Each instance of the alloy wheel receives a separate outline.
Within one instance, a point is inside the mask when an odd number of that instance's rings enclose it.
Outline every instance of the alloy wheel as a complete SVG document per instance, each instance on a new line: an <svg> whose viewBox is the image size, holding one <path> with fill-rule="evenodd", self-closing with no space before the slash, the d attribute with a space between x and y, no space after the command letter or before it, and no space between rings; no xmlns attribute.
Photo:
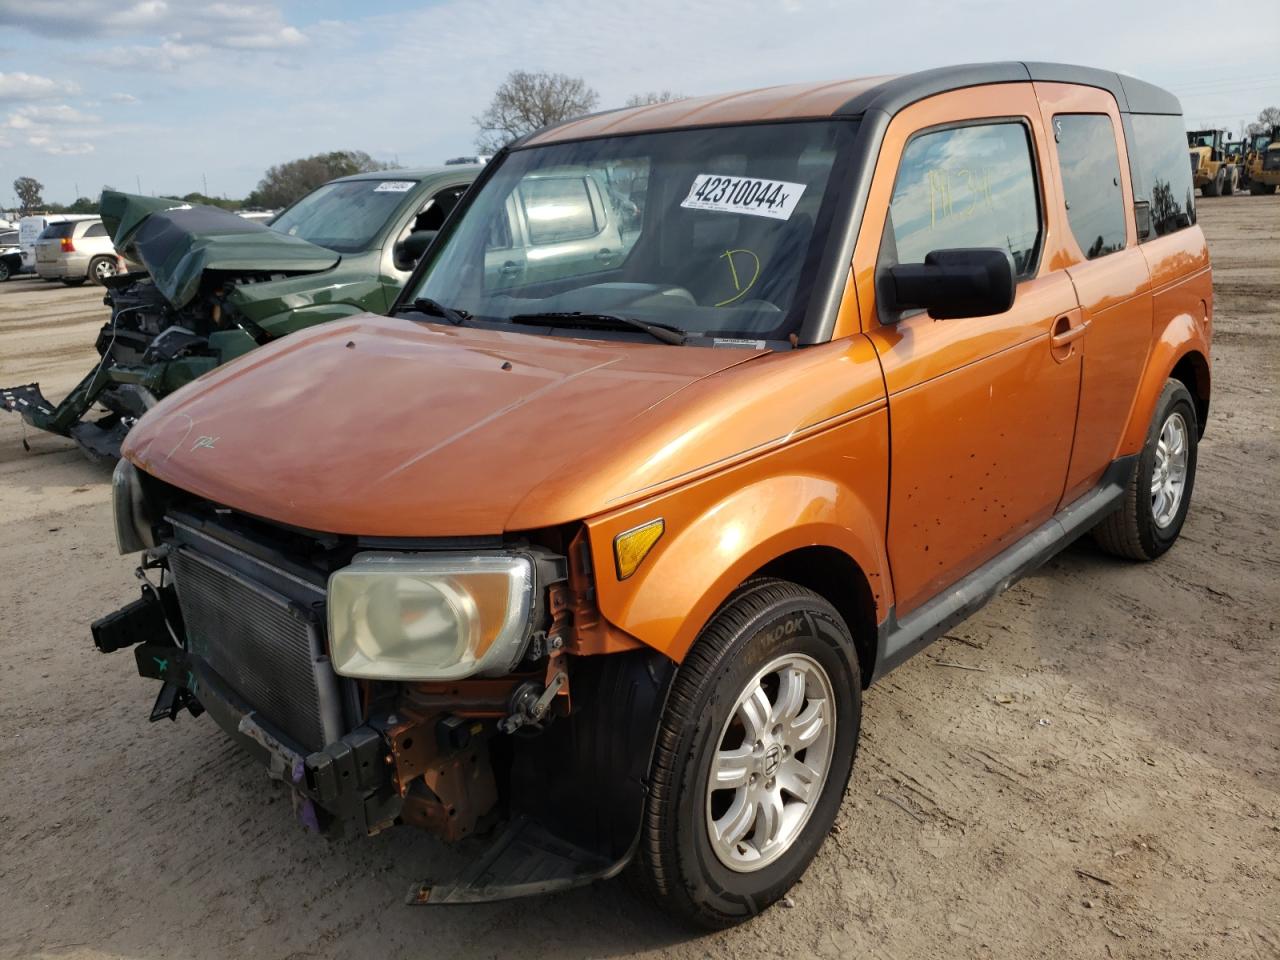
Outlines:
<svg viewBox="0 0 1280 960"><path fill-rule="evenodd" d="M1188 472L1189 437L1187 424L1181 413L1175 411L1169 415L1162 426L1156 446L1152 472L1151 489L1152 517L1159 528L1168 527L1177 515L1185 489Z"/></svg>
<svg viewBox="0 0 1280 960"><path fill-rule="evenodd" d="M835 736L836 708L831 681L822 665L808 656L792 652L772 660L746 684L720 734L707 786L706 821L711 847L722 864L737 872L753 872L770 864L787 851L801 833L823 792L830 769Z"/></svg>

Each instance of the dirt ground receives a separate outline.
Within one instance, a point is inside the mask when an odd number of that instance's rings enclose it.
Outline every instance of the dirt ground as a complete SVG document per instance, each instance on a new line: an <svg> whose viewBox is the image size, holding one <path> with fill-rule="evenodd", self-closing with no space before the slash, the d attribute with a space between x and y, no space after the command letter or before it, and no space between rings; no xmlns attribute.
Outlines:
<svg viewBox="0 0 1280 960"><path fill-rule="evenodd" d="M1280 957L1280 470L1277 465L1280 375L1280 196L1203 200L1200 219L1213 247L1217 296L1214 397L1192 510L1180 544L1155 565L1131 565L1078 544L867 694L862 749L836 830L786 905L728 933L693 935L632 901L618 882L547 899L465 908L408 908L400 902L406 889L455 855L406 827L372 838L327 843L296 828L287 800L206 720L147 724L155 685L136 676L128 653L103 658L91 648L88 622L136 596L131 559L115 556L109 509L109 471L84 459L68 442L33 433L25 453L16 417L0 420L0 956L94 958L368 956L677 957ZM28 279L0 285L0 384L41 380L51 396L62 396L94 361L93 338L105 314L97 289L73 290Z"/></svg>

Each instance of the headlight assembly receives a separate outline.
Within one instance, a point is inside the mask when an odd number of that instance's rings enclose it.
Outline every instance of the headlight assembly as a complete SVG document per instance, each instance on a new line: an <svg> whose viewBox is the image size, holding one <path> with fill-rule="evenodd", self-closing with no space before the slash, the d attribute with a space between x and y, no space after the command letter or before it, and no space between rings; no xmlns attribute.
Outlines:
<svg viewBox="0 0 1280 960"><path fill-rule="evenodd" d="M115 533L118 550L122 554L134 553L157 546L147 511L147 506L139 472L131 462L121 458L113 471L112 488Z"/></svg>
<svg viewBox="0 0 1280 960"><path fill-rule="evenodd" d="M405 680L452 680L477 675L496 676L511 672L521 658L530 634L535 582L533 559L519 554L472 555L364 553L330 576L328 598L330 650L334 669L340 675L359 678Z"/></svg>

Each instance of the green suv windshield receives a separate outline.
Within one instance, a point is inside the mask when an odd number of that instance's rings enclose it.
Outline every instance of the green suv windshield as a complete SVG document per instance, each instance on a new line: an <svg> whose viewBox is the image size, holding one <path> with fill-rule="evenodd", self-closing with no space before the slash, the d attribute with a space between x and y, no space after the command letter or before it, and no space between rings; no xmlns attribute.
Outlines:
<svg viewBox="0 0 1280 960"><path fill-rule="evenodd" d="M405 199L405 194L417 186L417 180L397 178L394 172L389 172L386 178L331 182L318 188L287 209L269 225L273 229L340 253L352 253L366 249Z"/></svg>
<svg viewBox="0 0 1280 960"><path fill-rule="evenodd" d="M841 159L853 142L856 126L852 121L808 121L668 131L555 144L512 151L431 254L431 262L403 301L431 301L476 324L534 323L571 328L576 336L601 315L670 328L695 337L781 339L798 327L837 202L832 170L849 167Z"/></svg>

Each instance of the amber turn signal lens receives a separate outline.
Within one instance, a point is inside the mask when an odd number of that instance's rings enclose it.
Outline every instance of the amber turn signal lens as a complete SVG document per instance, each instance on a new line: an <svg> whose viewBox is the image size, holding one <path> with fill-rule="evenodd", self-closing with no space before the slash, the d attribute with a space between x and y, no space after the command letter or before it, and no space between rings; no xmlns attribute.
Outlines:
<svg viewBox="0 0 1280 960"><path fill-rule="evenodd" d="M617 575L619 580L624 580L631 576L664 533L665 524L663 519L659 518L616 535L614 542L614 547Z"/></svg>

